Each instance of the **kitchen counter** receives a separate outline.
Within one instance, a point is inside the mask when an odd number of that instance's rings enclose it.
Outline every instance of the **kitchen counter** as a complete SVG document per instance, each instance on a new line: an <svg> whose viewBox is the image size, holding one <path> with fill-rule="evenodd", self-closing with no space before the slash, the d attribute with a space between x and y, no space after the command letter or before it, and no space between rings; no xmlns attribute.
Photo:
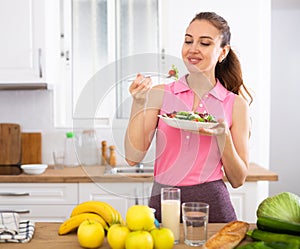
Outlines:
<svg viewBox="0 0 300 249"><path fill-rule="evenodd" d="M29 243L19 244L21 243L0 243L0 248L21 249L41 249L39 248L48 249L63 249L70 248L74 249L78 248L79 249L83 249L80 246L75 232L63 236L59 236L57 232L59 227L61 223L36 223L36 228L35 233L32 239ZM222 224L212 223L208 225L208 238L214 234L226 224ZM183 239L183 229L181 224L181 234L180 243L174 246L174 249L192 248L184 244ZM103 244L100 248L102 249L106 249L110 248L105 237ZM241 244L247 244L252 239L246 238ZM250 224L250 229L252 229L256 226L254 224Z"/></svg>
<svg viewBox="0 0 300 249"><path fill-rule="evenodd" d="M100 182L153 182L153 174L137 174L115 175L105 174L105 166L88 166L70 167L66 167L62 170L55 170L53 166L49 166L47 170L43 174L39 175L28 175L23 173L19 175L0 175L0 182L3 183L77 183ZM249 173L246 179L247 182L266 181L278 181L278 175L254 163L250 163ZM227 181L226 176L223 180Z"/></svg>

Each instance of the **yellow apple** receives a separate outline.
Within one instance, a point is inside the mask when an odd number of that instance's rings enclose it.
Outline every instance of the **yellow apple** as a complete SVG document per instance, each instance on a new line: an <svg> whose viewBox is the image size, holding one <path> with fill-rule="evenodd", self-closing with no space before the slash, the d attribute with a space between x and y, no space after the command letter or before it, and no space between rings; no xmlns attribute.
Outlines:
<svg viewBox="0 0 300 249"><path fill-rule="evenodd" d="M148 231L132 231L134 232L130 232L126 239L125 244L125 248L128 249L153 249L153 239L151 235Z"/></svg>
<svg viewBox="0 0 300 249"><path fill-rule="evenodd" d="M155 229L151 230L151 232L150 232L153 239L154 245L154 249L169 249L173 248L174 244L174 235L172 231L170 229L161 227L163 228Z"/></svg>
<svg viewBox="0 0 300 249"><path fill-rule="evenodd" d="M120 224L114 224L108 229L107 238L108 243L112 249L125 249L125 241L130 231L128 227Z"/></svg>
<svg viewBox="0 0 300 249"><path fill-rule="evenodd" d="M88 219L88 220L83 221L79 226L77 232L77 237L80 245L85 248L97 248L101 246L103 242L105 235L103 226L97 221Z"/></svg>
<svg viewBox="0 0 300 249"><path fill-rule="evenodd" d="M126 222L129 229L134 231L141 230L149 230L153 228L154 221L155 219L153 211L147 206L145 205L135 205L130 207L127 211L126 216Z"/></svg>

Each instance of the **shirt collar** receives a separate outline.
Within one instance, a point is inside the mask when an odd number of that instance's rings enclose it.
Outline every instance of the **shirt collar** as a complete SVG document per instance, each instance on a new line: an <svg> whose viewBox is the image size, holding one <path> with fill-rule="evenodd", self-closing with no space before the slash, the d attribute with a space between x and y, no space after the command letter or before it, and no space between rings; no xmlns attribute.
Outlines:
<svg viewBox="0 0 300 249"><path fill-rule="evenodd" d="M218 79L217 78L217 82L214 88L209 91L209 95L210 94L219 100L222 101L225 99L228 92L228 90L222 85ZM186 76L183 76L175 83L174 88L174 93L177 94L185 91L189 91L191 90L188 85L186 80Z"/></svg>

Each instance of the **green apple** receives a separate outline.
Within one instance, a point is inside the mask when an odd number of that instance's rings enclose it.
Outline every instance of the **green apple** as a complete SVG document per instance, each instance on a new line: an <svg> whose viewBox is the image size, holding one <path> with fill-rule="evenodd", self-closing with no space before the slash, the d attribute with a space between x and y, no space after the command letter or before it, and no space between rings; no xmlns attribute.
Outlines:
<svg viewBox="0 0 300 249"><path fill-rule="evenodd" d="M77 237L80 245L85 248L97 248L101 246L103 242L105 236L104 229L102 225L102 224L95 220L91 220L87 219L80 224L77 231Z"/></svg>
<svg viewBox="0 0 300 249"><path fill-rule="evenodd" d="M148 206L144 205L135 205L130 207L127 211L126 216L126 222L129 229L134 231L141 230L147 230L147 231L152 229L154 225L154 221L155 219L153 211Z"/></svg>
<svg viewBox="0 0 300 249"><path fill-rule="evenodd" d="M130 232L126 239L125 244L125 248L128 249L153 249L153 239L151 235L148 231L132 231L134 232Z"/></svg>
<svg viewBox="0 0 300 249"><path fill-rule="evenodd" d="M150 231L152 232L150 232L153 239L154 245L154 249L169 249L173 248L174 244L174 235L172 231L170 229L162 227L163 228L157 228Z"/></svg>
<svg viewBox="0 0 300 249"><path fill-rule="evenodd" d="M127 237L130 232L129 228L127 226L119 224L114 224L108 229L107 238L108 243L112 249L124 249L125 247L125 242Z"/></svg>

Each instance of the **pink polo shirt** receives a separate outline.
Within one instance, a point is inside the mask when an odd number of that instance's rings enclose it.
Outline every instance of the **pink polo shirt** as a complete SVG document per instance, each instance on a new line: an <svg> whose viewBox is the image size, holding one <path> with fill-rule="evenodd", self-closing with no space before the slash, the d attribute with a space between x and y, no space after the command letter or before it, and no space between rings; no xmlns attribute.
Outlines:
<svg viewBox="0 0 300 249"><path fill-rule="evenodd" d="M185 186L194 185L206 182L222 179L223 175L222 167L221 156L217 143L216 138L212 136L204 136L191 132L171 127L159 119L156 136L156 159L154 169L155 180L159 183L174 186ZM230 128L232 123L232 111L234 100L236 95L223 87L218 80L216 86L203 96L196 111L203 113L206 112L213 115L218 119L222 118L227 122ZM165 85L165 90L163 102L160 114L176 111L191 111L193 107L194 97L194 92L188 87L185 76L176 81Z"/></svg>

